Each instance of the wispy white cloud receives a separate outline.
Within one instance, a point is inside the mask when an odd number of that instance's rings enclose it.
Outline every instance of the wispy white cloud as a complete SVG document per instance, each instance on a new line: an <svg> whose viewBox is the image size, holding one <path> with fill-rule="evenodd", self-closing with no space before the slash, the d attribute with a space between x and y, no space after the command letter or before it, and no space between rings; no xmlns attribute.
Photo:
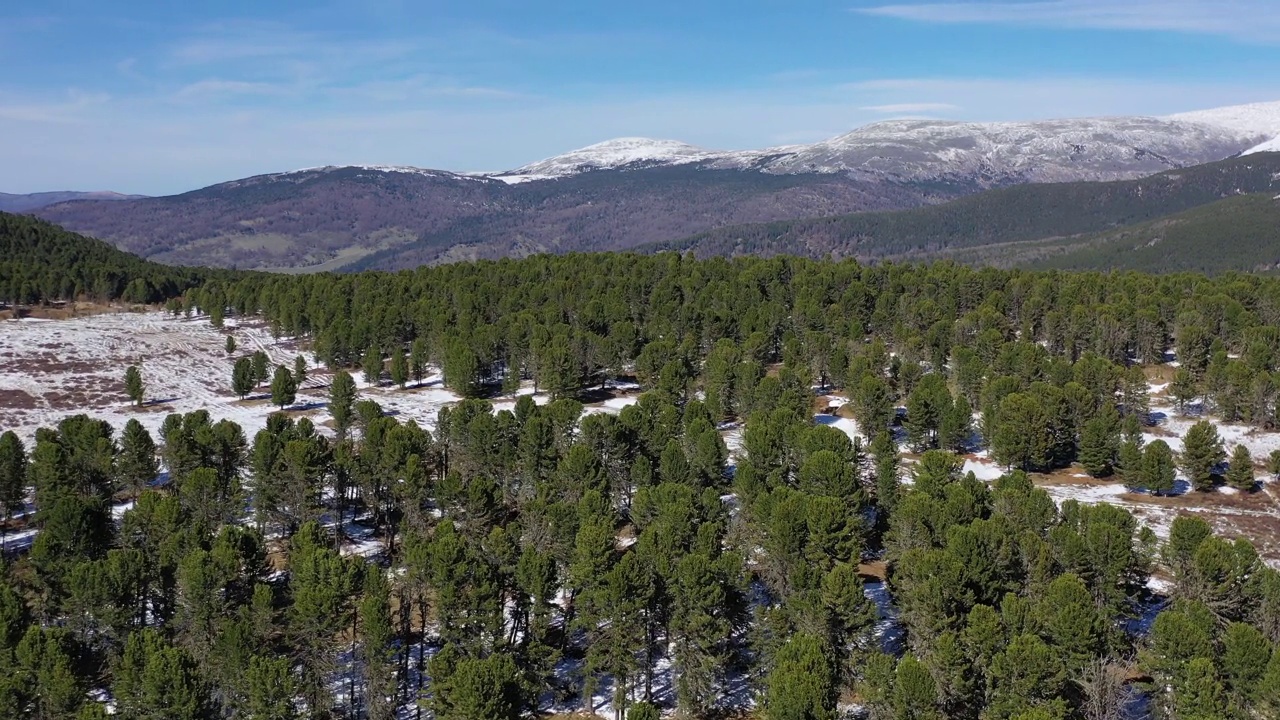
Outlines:
<svg viewBox="0 0 1280 720"><path fill-rule="evenodd" d="M931 113L955 111L961 109L959 106L950 103L930 102L908 102L906 103L896 103L881 105L865 106L861 109L884 114L920 113Z"/></svg>
<svg viewBox="0 0 1280 720"><path fill-rule="evenodd" d="M176 100L187 102L211 102L243 96L280 96L289 94L291 86L274 83L216 79L205 79L183 86L172 96Z"/></svg>
<svg viewBox="0 0 1280 720"><path fill-rule="evenodd" d="M1026 1L1016 0L1011 2L961 2L901 3L854 9L863 14L934 23L1008 24L1056 28L1162 31L1218 35L1249 42L1280 43L1280 14L1276 13L1275 0L1050 0Z"/></svg>
<svg viewBox="0 0 1280 720"><path fill-rule="evenodd" d="M16 98L0 95L0 119L28 123L45 123L61 125L84 123L90 121L85 111L106 105L112 98L106 93L87 92L76 89L69 89L62 97L46 98Z"/></svg>
<svg viewBox="0 0 1280 720"><path fill-rule="evenodd" d="M776 85L720 91L640 92L624 87L586 99L536 95L512 99L484 97L485 90L446 76L423 74L393 85L309 88L308 102L246 95L243 102L175 102L171 91L146 96L36 95L0 95L0 191L17 192L84 187L157 194L182 191L238 177L316 165L359 163L406 164L454 170L509 168L612 137L637 135L670 138L719 149L757 148L818 140L885 118L884 108L926 104L954 106L945 116L957 120L1009 120L1115 114L1160 114L1280 98L1280 79L1250 79L1240 82L1166 83L1093 77L1010 80L994 78L885 78L844 84ZM323 111L317 111L311 95L322 97ZM204 90L236 89L207 85Z"/></svg>

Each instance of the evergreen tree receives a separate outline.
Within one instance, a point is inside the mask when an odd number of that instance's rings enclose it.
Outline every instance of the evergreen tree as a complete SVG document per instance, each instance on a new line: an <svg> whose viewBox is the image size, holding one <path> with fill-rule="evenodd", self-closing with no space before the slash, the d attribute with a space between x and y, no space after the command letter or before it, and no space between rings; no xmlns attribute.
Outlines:
<svg viewBox="0 0 1280 720"><path fill-rule="evenodd" d="M1176 468L1173 452L1163 440L1155 440L1145 447L1142 454L1141 468L1138 475L1142 487L1155 494L1162 495L1170 492L1175 488Z"/></svg>
<svg viewBox="0 0 1280 720"><path fill-rule="evenodd" d="M409 362L410 370L415 382L420 384L425 376L426 366L428 362L428 355L426 343L424 338L419 337L414 340L411 346Z"/></svg>
<svg viewBox="0 0 1280 720"><path fill-rule="evenodd" d="M1191 371L1184 367L1179 367L1175 372L1169 386L1169 393L1175 400L1176 406L1179 413L1185 413L1187 405L1199 395L1197 383Z"/></svg>
<svg viewBox="0 0 1280 720"><path fill-rule="evenodd" d="M256 388L269 379L268 370L270 361L269 357L265 351L260 349L254 352L251 357L251 363L253 372L254 386Z"/></svg>
<svg viewBox="0 0 1280 720"><path fill-rule="evenodd" d="M1272 450L1267 459L1267 471L1273 478L1273 480L1280 480L1280 449Z"/></svg>
<svg viewBox="0 0 1280 720"><path fill-rule="evenodd" d="M237 348L237 344L233 335L228 334L224 345L225 351L228 355L233 354Z"/></svg>
<svg viewBox="0 0 1280 720"><path fill-rule="evenodd" d="M376 386L380 385L382 376L384 362L381 348L375 345L368 348L362 357L361 362L362 371L366 382L371 385Z"/></svg>
<svg viewBox="0 0 1280 720"><path fill-rule="evenodd" d="M304 385L306 381L308 373L308 364L305 358L301 355L297 355L294 362L293 379L296 387L300 387Z"/></svg>
<svg viewBox="0 0 1280 720"><path fill-rule="evenodd" d="M877 504L885 514L889 513L897 506L900 490L900 462L899 453L889 431L876 434L869 448L875 463L875 495Z"/></svg>
<svg viewBox="0 0 1280 720"><path fill-rule="evenodd" d="M245 707L245 715L252 720L295 720L300 717L295 707L294 699L298 692L297 683L288 657L277 657L255 656L251 660L247 670L245 680L247 688Z"/></svg>
<svg viewBox="0 0 1280 720"><path fill-rule="evenodd" d="M1078 459L1087 473L1096 478L1109 476L1112 472L1119 456L1120 448L1120 439L1119 428L1114 415L1101 414L1092 418L1085 423L1081 436Z"/></svg>
<svg viewBox="0 0 1280 720"><path fill-rule="evenodd" d="M398 344L392 350L390 361L390 376L393 383L403 389L407 384L410 374L410 368L403 347Z"/></svg>
<svg viewBox="0 0 1280 720"><path fill-rule="evenodd" d="M132 492L132 497L137 498L146 487L158 477L159 469L156 453L156 446L149 432L135 419L130 419L126 424L121 437L120 453L117 457L116 466L119 481Z"/></svg>
<svg viewBox="0 0 1280 720"><path fill-rule="evenodd" d="M21 508L25 493L27 477L27 458L23 444L16 434L10 431L0 434L0 510L3 514L3 526L7 526L12 513Z"/></svg>
<svg viewBox="0 0 1280 720"><path fill-rule="evenodd" d="M1250 492L1254 490L1256 486L1252 456L1246 446L1242 444L1237 444L1232 453L1227 471L1224 478L1226 483L1231 487L1241 491Z"/></svg>
<svg viewBox="0 0 1280 720"><path fill-rule="evenodd" d="M896 717L924 720L943 720L936 707L938 695L936 682L925 665L908 654L899 662L893 684L892 702L896 712Z"/></svg>
<svg viewBox="0 0 1280 720"><path fill-rule="evenodd" d="M821 642L811 635L799 634L791 637L779 650L767 678L764 704L765 716L771 720L829 720L835 716L836 684Z"/></svg>
<svg viewBox="0 0 1280 720"><path fill-rule="evenodd" d="M1212 490L1216 481L1215 469L1226 459L1222 441L1212 423L1202 420L1191 426L1184 438L1184 448L1181 454L1181 468L1190 480L1196 490L1204 492Z"/></svg>
<svg viewBox="0 0 1280 720"><path fill-rule="evenodd" d="M256 373L252 359L248 357L242 357L237 359L233 367L232 380L232 389L234 394L242 400L255 389L258 383Z"/></svg>
<svg viewBox="0 0 1280 720"><path fill-rule="evenodd" d="M1231 695L1235 698L1237 706L1250 706L1264 694L1262 685L1267 669L1267 664L1273 653L1272 645L1261 631L1246 623L1234 622L1228 625L1222 639L1223 648L1221 666L1224 680Z"/></svg>
<svg viewBox="0 0 1280 720"><path fill-rule="evenodd" d="M894 412L889 387L882 377L866 375L860 379L853 401L855 414L860 424L872 439L882 431L887 431Z"/></svg>
<svg viewBox="0 0 1280 720"><path fill-rule="evenodd" d="M131 402L136 406L140 406L143 402L145 390L144 383L140 371L137 366L131 365L126 370L124 378L125 391Z"/></svg>
<svg viewBox="0 0 1280 720"><path fill-rule="evenodd" d="M291 372L282 365L277 367L271 385L272 403L282 409L287 406L293 404L296 398L297 384Z"/></svg>
<svg viewBox="0 0 1280 720"><path fill-rule="evenodd" d="M356 398L356 385L354 379L347 371L339 369L335 374L330 388L328 408L334 422L334 428L338 435L339 439L345 438L354 416L354 406Z"/></svg>
<svg viewBox="0 0 1280 720"><path fill-rule="evenodd" d="M479 718L498 720L516 720L520 717L523 701L519 673L510 655L498 653L484 658L459 658L454 647L448 647L432 659L430 673L433 680L432 707L438 720L472 720Z"/></svg>
<svg viewBox="0 0 1280 720"><path fill-rule="evenodd" d="M1176 713L1179 720L1214 720L1227 717L1228 708L1223 687L1217 676L1213 661L1207 658L1195 658L1189 662L1177 680L1174 689Z"/></svg>
<svg viewBox="0 0 1280 720"><path fill-rule="evenodd" d="M390 589L384 574L376 569L365 574L364 597L360 606L361 648L365 682L364 703L365 713L370 720L390 720L395 717L396 680L394 675L393 634L390 600Z"/></svg>

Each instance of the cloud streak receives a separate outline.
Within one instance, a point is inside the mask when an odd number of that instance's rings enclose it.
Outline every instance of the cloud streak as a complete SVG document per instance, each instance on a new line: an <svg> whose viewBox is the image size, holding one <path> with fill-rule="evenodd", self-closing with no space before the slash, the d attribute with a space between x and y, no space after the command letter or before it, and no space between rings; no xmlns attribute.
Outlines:
<svg viewBox="0 0 1280 720"><path fill-rule="evenodd" d="M959 106L950 103L928 102L906 103L897 103L881 105L865 106L861 109L879 113L890 114L917 113L935 113L959 110Z"/></svg>
<svg viewBox="0 0 1280 720"><path fill-rule="evenodd" d="M856 83L746 89L711 92L621 92L578 100L547 96L490 99L482 88L451 87L447 78L424 76L397 84L317 89L333 96L323 113L310 104L293 102L177 102L170 96L126 97L57 93L28 96L0 94L1 191L30 192L55 188L93 187L148 194L168 194L250 175L327 164L404 164L458 171L505 169L613 137L636 135L669 138L717 149L758 148L830 138L892 114L911 114L928 105L952 120L1013 120L1110 114L1162 114L1280 97L1280 83L1158 83L1090 77L1024 80L992 78L886 78ZM214 84L201 88L209 92L238 89Z"/></svg>
<svg viewBox="0 0 1280 720"><path fill-rule="evenodd" d="M1275 11L1274 0L1041 0L1037 1L894 4L855 9L862 14L913 21L946 24L993 24L1052 28L1155 31L1215 35L1253 43L1280 43L1280 18Z"/></svg>

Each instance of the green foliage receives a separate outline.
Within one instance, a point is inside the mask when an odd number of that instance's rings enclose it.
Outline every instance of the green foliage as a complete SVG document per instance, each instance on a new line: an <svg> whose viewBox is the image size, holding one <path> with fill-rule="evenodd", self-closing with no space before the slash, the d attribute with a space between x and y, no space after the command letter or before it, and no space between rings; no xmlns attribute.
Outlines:
<svg viewBox="0 0 1280 720"><path fill-rule="evenodd" d="M30 217L0 212L0 299L0 303L33 304L84 297L105 301L122 300L135 303L159 303L182 296L184 292L213 278L234 275L230 273L202 269L178 268L145 261L119 250L104 242L68 232L52 224Z"/></svg>
<svg viewBox="0 0 1280 720"><path fill-rule="evenodd" d="M1183 440L1184 448L1181 454L1180 466L1196 490L1204 492L1212 490L1217 480L1215 473L1216 467L1226 459L1222 441L1212 423L1203 420L1196 423L1189 428Z"/></svg>
<svg viewBox="0 0 1280 720"><path fill-rule="evenodd" d="M1230 457L1229 467L1224 476L1225 482L1231 487L1243 491L1252 492L1256 487L1256 481L1254 473L1253 459L1246 445L1237 444Z"/></svg>
<svg viewBox="0 0 1280 720"><path fill-rule="evenodd" d="M433 687L432 709L439 720L471 720L475 718L491 718L495 720L515 720L520 717L523 701L519 673L510 655L495 654L485 658L458 657L456 649L446 648L430 662Z"/></svg>
<svg viewBox="0 0 1280 720"><path fill-rule="evenodd" d="M140 406L144 398L145 388L141 373L137 366L130 366L125 370L124 381L125 392L134 406Z"/></svg>
<svg viewBox="0 0 1280 720"><path fill-rule="evenodd" d="M809 635L801 634L791 637L779 650L766 684L764 710L768 720L829 720L834 717L836 695L834 679L820 640Z"/></svg>
<svg viewBox="0 0 1280 720"><path fill-rule="evenodd" d="M281 365L276 368L271 385L271 402L282 409L296 401L297 382L289 369Z"/></svg>
<svg viewBox="0 0 1280 720"><path fill-rule="evenodd" d="M232 390L239 398L243 399L256 388L258 382L252 359L248 357L241 357L236 360L233 367L232 382Z"/></svg>
<svg viewBox="0 0 1280 720"><path fill-rule="evenodd" d="M1154 440L1143 449L1141 464L1138 474L1140 486L1156 494L1165 494L1170 492L1175 488L1176 468L1173 452L1163 440Z"/></svg>

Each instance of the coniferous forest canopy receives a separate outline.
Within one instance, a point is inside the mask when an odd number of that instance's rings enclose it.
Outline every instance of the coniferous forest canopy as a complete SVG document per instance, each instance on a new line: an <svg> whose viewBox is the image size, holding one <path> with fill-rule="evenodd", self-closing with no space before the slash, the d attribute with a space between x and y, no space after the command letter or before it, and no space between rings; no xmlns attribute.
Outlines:
<svg viewBox="0 0 1280 720"><path fill-rule="evenodd" d="M30 217L0 212L0 303L31 304L79 298L88 298L105 301L118 300L136 303L156 303L175 297L213 277L233 276L228 271L174 267L148 262L103 242L67 231L53 224Z"/></svg>
<svg viewBox="0 0 1280 720"><path fill-rule="evenodd" d="M169 416L156 438L134 422L121 431L82 415L40 432L28 448L12 432L0 439L0 501L13 512L31 487L39 533L29 551L9 556L0 588L0 707L5 717L102 718L102 694L124 718L514 718L604 695L619 718L718 717L744 711L768 720L820 720L857 708L877 719L1088 720L1135 717L1133 705L1167 719L1272 718L1280 714L1280 576L1246 540L1218 537L1204 520L1181 516L1163 540L1120 507L1055 502L1028 475L1074 464L1158 494L1171 491L1175 465L1203 492L1227 482L1256 492L1251 459L1230 456L1211 423L1195 426L1178 456L1162 441L1144 442L1148 366L1175 352L1174 396L1220 417L1272 428L1280 414L1280 281L1260 277L999 271L947 264L862 266L854 262L596 254L461 264L390 274L285 276L225 275L170 297L169 311L262 317L278 334L306 338L316 358L336 371L330 391L331 428L280 412L255 436L203 412ZM403 386L430 364L464 400L444 411L431 431L388 415L360 393L351 373ZM354 515L371 516L386 550L374 561L342 556L336 529ZM815 385L845 395L866 444L814 420ZM583 403L617 379L638 381L644 395L617 415L583 415ZM983 443L1009 473L989 484L962 472L958 455ZM531 381L552 400L495 412L489 400ZM892 597L903 633L888 634L867 591L872 584ZM742 427L742 454L733 466L720 427ZM1147 583L1153 572L1170 581L1168 604L1155 605ZM282 365L271 383L286 397L294 379Z"/></svg>

